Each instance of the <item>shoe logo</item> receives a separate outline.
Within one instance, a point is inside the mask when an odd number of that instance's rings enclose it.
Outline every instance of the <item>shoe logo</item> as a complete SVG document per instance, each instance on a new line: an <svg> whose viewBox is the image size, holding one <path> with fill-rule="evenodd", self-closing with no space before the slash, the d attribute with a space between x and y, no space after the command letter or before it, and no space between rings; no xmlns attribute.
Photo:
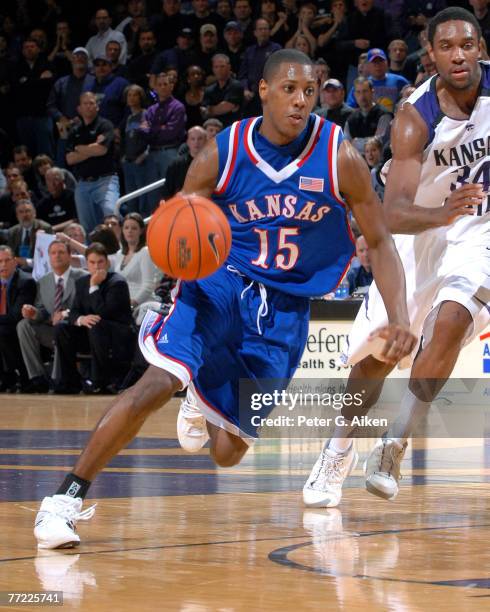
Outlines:
<svg viewBox="0 0 490 612"><path fill-rule="evenodd" d="M466 126L466 131L470 131L474 129L475 125L476 124L470 123L469 122Z"/></svg>
<svg viewBox="0 0 490 612"><path fill-rule="evenodd" d="M212 249L218 264L220 263L219 254L215 241L217 234L215 233L209 233L208 236L208 241Z"/></svg>
<svg viewBox="0 0 490 612"><path fill-rule="evenodd" d="M168 340L167 333L166 333L158 340L162 343L168 343Z"/></svg>
<svg viewBox="0 0 490 612"><path fill-rule="evenodd" d="M76 497L77 493L80 491L81 487L81 485L80 485L75 482L73 482L70 486L66 494L68 496L72 497Z"/></svg>

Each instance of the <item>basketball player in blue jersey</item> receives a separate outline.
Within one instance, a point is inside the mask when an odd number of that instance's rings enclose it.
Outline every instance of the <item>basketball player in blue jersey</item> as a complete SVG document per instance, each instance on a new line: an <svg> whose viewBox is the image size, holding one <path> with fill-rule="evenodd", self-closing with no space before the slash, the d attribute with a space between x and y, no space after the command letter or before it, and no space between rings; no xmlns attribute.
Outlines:
<svg viewBox="0 0 490 612"><path fill-rule="evenodd" d="M318 93L311 59L296 50L283 50L269 56L259 88L264 110L263 117L239 122L219 135L194 160L187 175L182 193L212 197L227 215L232 229L233 244L227 263L209 278L179 284L172 309L165 319L151 312L141 326L140 348L151 365L138 383L118 397L99 422L75 466L54 496L44 498L36 519L35 534L40 548L70 547L80 543L74 527L77 520L91 517L93 507L81 512L82 501L92 480L105 465L135 437L147 417L170 399L175 392L189 386L189 393L178 417L178 437L184 449L196 451L211 437L210 455L219 466L232 466L239 462L258 433L240 418L238 407L239 379L291 379L303 352L308 330L309 298L333 291L346 271L354 250L347 217L350 207L369 245L373 271L385 301L390 320L373 335L383 339L383 359L393 364L412 351L415 340L408 327L403 270L385 223L380 204L372 189L368 167L348 142L343 141L340 128L311 114Z"/></svg>
<svg viewBox="0 0 490 612"><path fill-rule="evenodd" d="M366 486L369 492L385 499L394 499L399 491L400 466L410 433L427 413L431 403L450 376L462 347L480 334L490 323L490 142L490 63L479 61L481 33L479 25L472 13L460 8L449 8L437 14L429 24L430 54L438 69L438 74L422 85L411 95L396 115L391 140L393 155L388 172L384 202L388 219L405 271L411 329L419 338L414 352L401 361L401 367L412 367L408 389L401 401L401 413L384 437L376 445L365 465ZM351 409L342 409L347 425L337 429L318 459L304 488L304 502L311 506L336 506L341 499L341 486L348 472L341 467L351 462L355 452L351 437L355 429L355 416L361 417L378 399L384 379L394 366L378 358L378 341L370 336L372 330L387 320L379 289L375 284L370 289L365 308L361 308L349 336L350 343L345 358L346 364L354 364L351 379L362 379L364 390L370 389L369 398L364 402L361 413ZM355 383L351 382L350 392L355 392Z"/></svg>

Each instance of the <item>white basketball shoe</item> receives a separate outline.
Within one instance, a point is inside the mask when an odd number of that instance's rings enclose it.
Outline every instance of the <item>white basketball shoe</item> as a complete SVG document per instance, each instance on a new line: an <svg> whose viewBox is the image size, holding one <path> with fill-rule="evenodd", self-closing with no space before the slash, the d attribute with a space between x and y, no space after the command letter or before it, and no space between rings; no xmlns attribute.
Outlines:
<svg viewBox="0 0 490 612"><path fill-rule="evenodd" d="M206 443L210 439L206 425L206 420L198 406L196 398L192 390L188 387L186 396L181 404L177 420L177 433L179 442L182 448L190 453L194 453L200 450Z"/></svg>
<svg viewBox="0 0 490 612"><path fill-rule="evenodd" d="M75 498L65 495L55 495L53 496L44 498L35 520L34 535L38 543L38 549L45 549L70 548L78 546L80 542L80 538L76 532L76 525L79 520L89 520L95 512L95 504L81 512L83 501L81 498Z"/></svg>
<svg viewBox="0 0 490 612"><path fill-rule="evenodd" d="M407 443L402 445L394 439L384 438L378 441L371 453L365 462L364 469L366 480L366 489L371 493L386 500L393 500L397 496L399 489L398 483L401 477L400 470L400 465L405 453L407 447Z"/></svg>
<svg viewBox="0 0 490 612"><path fill-rule="evenodd" d="M354 444L352 442L350 449L344 453L337 453L329 449L327 442L315 464L303 489L303 498L305 506L314 507L334 507L338 505L342 496L342 487L343 483L356 466L358 459L358 455L354 448Z"/></svg>

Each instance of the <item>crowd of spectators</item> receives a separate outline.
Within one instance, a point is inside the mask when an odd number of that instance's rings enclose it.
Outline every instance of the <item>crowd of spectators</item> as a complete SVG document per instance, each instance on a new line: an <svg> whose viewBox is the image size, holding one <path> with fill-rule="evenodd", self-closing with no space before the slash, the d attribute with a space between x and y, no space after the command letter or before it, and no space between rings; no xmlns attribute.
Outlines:
<svg viewBox="0 0 490 612"><path fill-rule="evenodd" d="M481 25L484 45L490 43L490 12L488 0L282 0L138 0L74 3L67 0L3 0L0 12L0 391L44 392L53 387L56 393L118 391L142 365L135 347L136 329L148 307L165 309L173 282L155 269L145 244L145 220L163 198L169 198L181 189L188 167L207 141L237 119L261 114L258 86L267 57L282 47L299 49L312 58L319 87L315 113L342 126L345 136L365 158L371 171L373 185L382 200L384 191L381 168L390 156L390 125L399 105L436 70L427 51L427 21L446 6L461 6L473 12ZM361 294L372 278L366 241L357 234L356 260L348 276L350 294ZM49 273L36 278L34 262L39 231L50 239L43 243ZM165 177L165 185L130 200L116 211L118 198Z"/></svg>

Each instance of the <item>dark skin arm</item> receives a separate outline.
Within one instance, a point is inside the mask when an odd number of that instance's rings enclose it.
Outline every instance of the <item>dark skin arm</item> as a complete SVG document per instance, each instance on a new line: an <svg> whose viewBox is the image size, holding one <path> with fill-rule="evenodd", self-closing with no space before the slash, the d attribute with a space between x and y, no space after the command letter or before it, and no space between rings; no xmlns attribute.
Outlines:
<svg viewBox="0 0 490 612"><path fill-rule="evenodd" d="M381 355L386 362L394 364L413 350L416 340L409 330L409 320L406 302L406 292L404 271L392 238L387 226L382 205L372 187L370 175L367 165L355 148L347 141L343 141L339 149L338 162L339 187L355 217L368 245L373 274L386 308L389 324L374 331L370 338L381 337L386 341Z"/></svg>
<svg viewBox="0 0 490 612"><path fill-rule="evenodd" d="M446 199L443 205L435 208L427 208L414 205L414 200L421 176L423 151L428 138L428 132L425 122L411 104L405 104L397 113L393 124L391 138L393 156L387 177L384 201L388 226L392 233L409 234L416 234L429 229L450 225L460 217L474 214L474 207L481 203L484 196L481 184L467 184L453 191Z"/></svg>
<svg viewBox="0 0 490 612"><path fill-rule="evenodd" d="M205 197L210 198L215 189L218 175L218 152L216 142L213 138L205 147L193 160L188 170L182 190L182 195L191 194L196 194Z"/></svg>

